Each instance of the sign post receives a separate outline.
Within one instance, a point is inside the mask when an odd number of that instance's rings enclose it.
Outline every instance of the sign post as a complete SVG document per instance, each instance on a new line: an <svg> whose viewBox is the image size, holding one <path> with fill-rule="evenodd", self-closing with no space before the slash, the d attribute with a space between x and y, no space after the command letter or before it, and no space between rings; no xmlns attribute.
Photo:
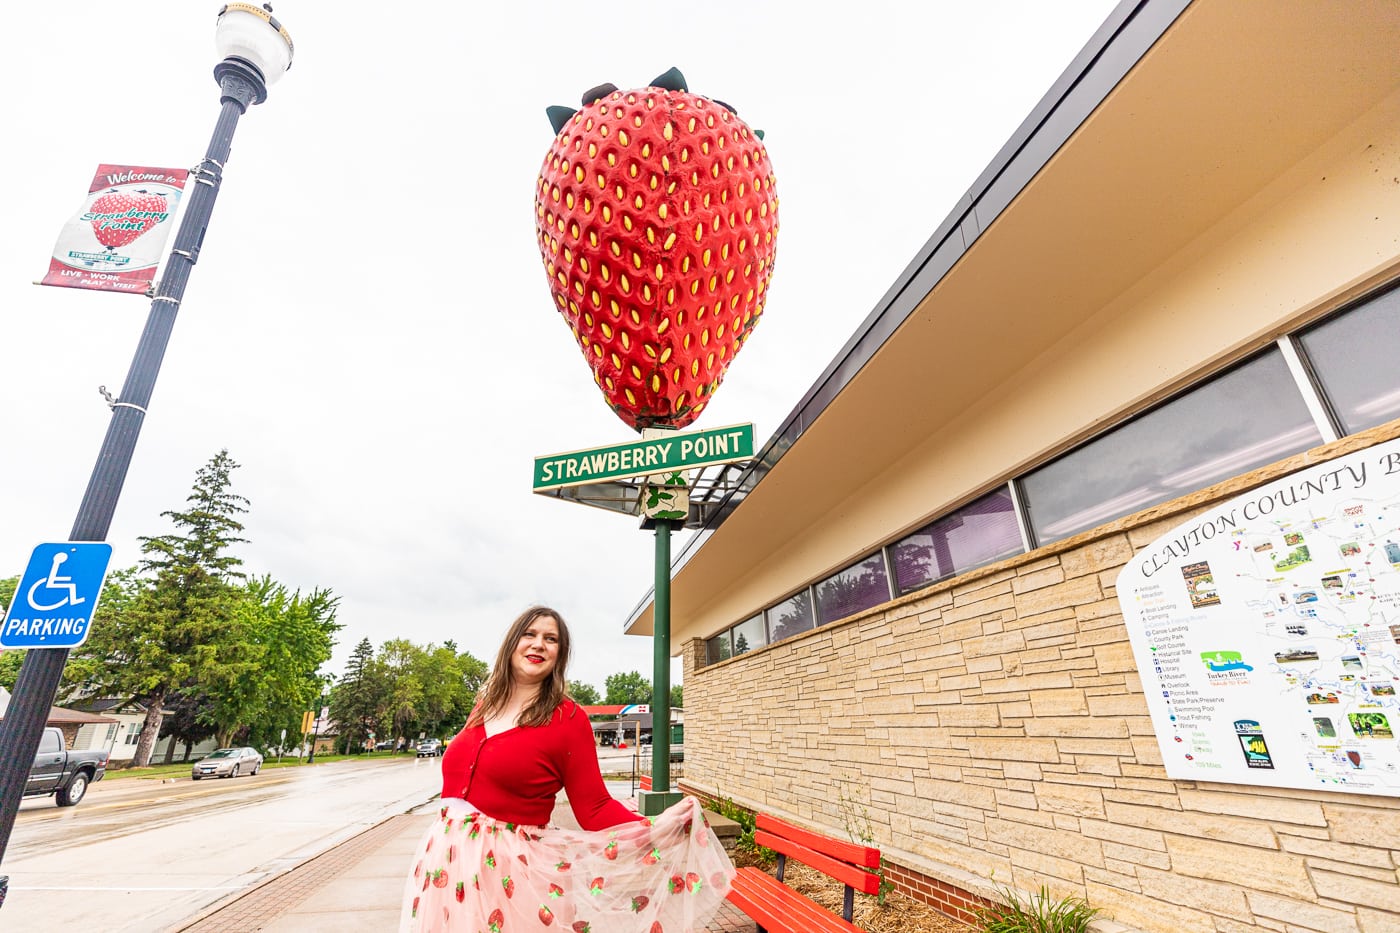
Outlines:
<svg viewBox="0 0 1400 933"><path fill-rule="evenodd" d="M639 792L639 805L643 815L654 816L680 800L681 795L670 787L670 600L671 530L684 527L690 514L690 500L686 472L701 467L752 460L754 453L753 424L742 424L681 434L670 428L655 427L644 429L639 440L572 452L535 457L534 468L534 492L573 486L595 486L643 476L635 506L644 528L655 531L653 639L652 748L652 790Z"/></svg>
<svg viewBox="0 0 1400 933"><path fill-rule="evenodd" d="M310 749L307 756L306 763L310 764L314 763L315 757L316 744L319 738L319 722L325 710L323 696L318 695L317 704L310 727L312 734Z"/></svg>
<svg viewBox="0 0 1400 933"><path fill-rule="evenodd" d="M652 710L653 716L652 747L652 791L639 791L639 809L644 816L655 816L680 801L682 794L671 789L669 761L670 720L670 584L671 560L670 537L673 518L654 518L655 552L653 632L654 666Z"/></svg>
<svg viewBox="0 0 1400 933"><path fill-rule="evenodd" d="M220 112L203 161L191 172L195 180L165 269L155 290L144 328L118 399L111 401L112 415L70 533L70 541L100 542L106 539L188 281L203 244L238 122L249 107L266 99L267 76L281 76L262 55L268 47L250 42L217 64L214 73L221 87ZM66 647L53 651L28 651L14 685L12 700L0 725L0 863L4 857L34 756L68 656ZM220 14L235 20L264 12L243 4L226 6ZM290 65L292 49L284 30L277 26L274 43L286 41L284 70ZM266 71L242 57L253 53ZM7 880L0 875L0 892Z"/></svg>
<svg viewBox="0 0 1400 933"><path fill-rule="evenodd" d="M670 532L693 521L684 472L696 467L753 459L751 425L677 435L706 409L733 360L765 311L778 229L775 179L761 133L748 127L729 106L689 92L684 76L673 67L645 87L624 92L607 83L583 95L585 109L604 99L637 105L629 132L645 159L654 151L665 173L672 157L684 162L692 150L707 151L713 130L735 142L723 167L717 160L708 172L694 172L684 192L617 162L606 123L571 108L547 108L556 137L540 171L535 207L538 244L555 306L569 326L609 406L628 427L644 432L642 441L536 460L535 491L619 512L633 511L637 484L616 482L624 477L649 477L640 490L643 527L656 532L654 715L662 727L654 731L654 792L640 797L643 814L654 815L676 798L669 785L669 661ZM594 177L621 202L662 218L661 231L622 215L625 233L595 236L589 197L574 198L575 183ZM728 207L728 224L715 212L713 222L671 231L667 214L690 215L694 198L709 211L712 200ZM625 250L633 265L614 275ZM700 116L676 121L673 114L693 111ZM709 497L697 487L701 515Z"/></svg>

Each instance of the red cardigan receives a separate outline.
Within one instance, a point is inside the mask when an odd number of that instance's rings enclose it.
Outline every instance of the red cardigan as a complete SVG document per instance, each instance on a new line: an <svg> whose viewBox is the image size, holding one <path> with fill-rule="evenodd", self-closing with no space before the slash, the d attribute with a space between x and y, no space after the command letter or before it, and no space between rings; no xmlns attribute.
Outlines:
<svg viewBox="0 0 1400 933"><path fill-rule="evenodd" d="M546 726L512 728L488 738L483 725L463 729L449 744L442 760L443 798L461 797L486 816L505 821L537 826L548 824L558 791L563 788L581 828L594 831L643 818L610 796L600 774L592 729L587 716L571 701L565 699Z"/></svg>

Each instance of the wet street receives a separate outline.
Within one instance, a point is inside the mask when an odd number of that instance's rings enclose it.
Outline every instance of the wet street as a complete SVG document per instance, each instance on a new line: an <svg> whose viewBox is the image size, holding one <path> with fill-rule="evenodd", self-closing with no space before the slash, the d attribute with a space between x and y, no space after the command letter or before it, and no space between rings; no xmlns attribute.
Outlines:
<svg viewBox="0 0 1400 933"><path fill-rule="evenodd" d="M58 808L51 798L28 798L21 807L0 873L10 875L10 893L0 913L0 930L102 929L108 933L157 933L232 893L301 862L393 815L428 801L440 790L440 758L401 758L263 770L256 776L191 782L187 776L168 784L138 779L98 782L76 808Z"/></svg>

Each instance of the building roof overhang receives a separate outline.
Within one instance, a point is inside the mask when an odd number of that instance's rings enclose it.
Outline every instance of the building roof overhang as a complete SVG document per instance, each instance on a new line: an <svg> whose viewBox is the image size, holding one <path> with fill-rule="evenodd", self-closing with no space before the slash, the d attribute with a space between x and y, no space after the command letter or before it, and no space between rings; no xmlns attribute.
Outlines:
<svg viewBox="0 0 1400 933"><path fill-rule="evenodd" d="M717 591L713 581L732 581L760 571L764 556L791 546L817 517L830 522L848 498L975 407L1013 389L1049 348L1081 338L1108 305L1262 191L1288 169L1400 89L1400 5L1378 0L1345 5L1289 0L1263 5L1217 0L1145 0L1121 4L901 275L773 437L725 507L685 545L672 568L672 636L675 642L710 633L692 629ZM652 603L648 593L625 624L632 635L652 632Z"/></svg>
<svg viewBox="0 0 1400 933"><path fill-rule="evenodd" d="M112 718L59 707L51 707L45 721L45 725L52 726L96 724L117 724L119 720ZM0 715L1 722L4 716Z"/></svg>

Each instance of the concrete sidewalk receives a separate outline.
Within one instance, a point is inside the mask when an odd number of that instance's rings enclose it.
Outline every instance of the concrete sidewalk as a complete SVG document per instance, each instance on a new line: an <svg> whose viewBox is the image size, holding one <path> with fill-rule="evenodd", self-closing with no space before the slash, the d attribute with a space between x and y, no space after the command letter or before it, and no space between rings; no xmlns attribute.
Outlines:
<svg viewBox="0 0 1400 933"><path fill-rule="evenodd" d="M169 929L167 933L389 933L397 929L404 882L414 850L440 806L435 800L404 814L397 815L286 872L223 901ZM707 933L755 933L755 924L727 902L707 929ZM577 828L567 802L561 797L552 818L555 825Z"/></svg>

